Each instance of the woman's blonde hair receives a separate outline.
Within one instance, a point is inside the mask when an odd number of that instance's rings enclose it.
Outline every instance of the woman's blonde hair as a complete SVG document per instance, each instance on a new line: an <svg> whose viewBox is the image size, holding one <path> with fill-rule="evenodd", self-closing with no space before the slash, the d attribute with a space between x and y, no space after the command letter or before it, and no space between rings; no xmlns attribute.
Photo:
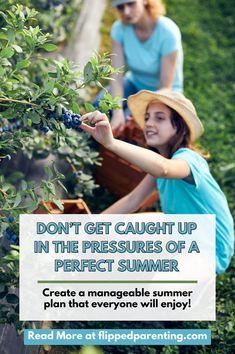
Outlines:
<svg viewBox="0 0 235 354"><path fill-rule="evenodd" d="M163 15L167 12L166 11L165 5L162 0L145 0L147 1L146 8L147 11L152 20L157 20L159 16Z"/></svg>
<svg viewBox="0 0 235 354"><path fill-rule="evenodd" d="M147 4L146 7L147 11L152 19L155 20L161 15L164 15L166 13L166 9L164 4L162 0L147 0Z"/></svg>

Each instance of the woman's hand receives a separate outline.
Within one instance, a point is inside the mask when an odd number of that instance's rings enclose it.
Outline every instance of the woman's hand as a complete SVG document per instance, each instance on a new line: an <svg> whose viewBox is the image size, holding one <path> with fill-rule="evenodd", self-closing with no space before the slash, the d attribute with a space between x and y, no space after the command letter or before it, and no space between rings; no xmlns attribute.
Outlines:
<svg viewBox="0 0 235 354"><path fill-rule="evenodd" d="M111 123L111 127L115 135L115 136L119 136L120 134L123 130L125 126L125 118L123 110L119 109L121 110L113 110L113 113Z"/></svg>
<svg viewBox="0 0 235 354"><path fill-rule="evenodd" d="M114 139L111 127L107 116L104 114L98 111L94 111L86 114L81 117L80 119L82 123L80 127L85 131L92 135L95 140L104 146L108 148L111 147L115 139ZM86 120L94 126L90 126L84 123L82 122L87 121Z"/></svg>

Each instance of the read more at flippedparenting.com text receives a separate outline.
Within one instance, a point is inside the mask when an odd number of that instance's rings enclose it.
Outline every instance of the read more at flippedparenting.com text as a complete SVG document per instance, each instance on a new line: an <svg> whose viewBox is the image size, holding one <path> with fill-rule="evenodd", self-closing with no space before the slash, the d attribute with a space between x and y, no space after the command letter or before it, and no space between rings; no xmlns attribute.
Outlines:
<svg viewBox="0 0 235 354"><path fill-rule="evenodd" d="M95 329L84 330L66 329L29 329L24 331L24 345L41 345L45 344L58 345L90 345L92 344L99 345L163 345L167 344L174 345L207 345L211 344L211 331L204 329L189 329L185 330L173 329L168 330L164 329L103 329L99 330Z"/></svg>

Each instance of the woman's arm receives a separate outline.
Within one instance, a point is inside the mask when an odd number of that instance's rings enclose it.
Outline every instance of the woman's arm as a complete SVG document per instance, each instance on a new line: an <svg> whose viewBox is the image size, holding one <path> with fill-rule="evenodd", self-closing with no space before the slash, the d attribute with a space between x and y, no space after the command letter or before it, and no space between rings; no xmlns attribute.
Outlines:
<svg viewBox="0 0 235 354"><path fill-rule="evenodd" d="M111 206L102 212L102 213L109 214L122 214L126 213L126 214L135 212L139 209L141 205L143 200L145 199L156 189L155 180L152 176L148 175L146 175L142 181L127 195L119 200Z"/></svg>
<svg viewBox="0 0 235 354"><path fill-rule="evenodd" d="M155 178L182 179L190 176L190 168L187 162L181 159L167 159L159 154L147 149L133 145L117 139L113 138L112 130L106 115L99 112L98 110L94 112L88 113L81 117L81 122L87 120L95 126L89 126L83 123L81 124L81 128L93 136L94 139L108 149L129 162L141 168L141 169Z"/></svg>
<svg viewBox="0 0 235 354"><path fill-rule="evenodd" d="M114 40L112 40L112 53L111 58L112 62L112 66L117 69L124 66L125 64L123 49L121 44ZM119 96L122 100L123 96L123 74L124 73L120 72L111 78L115 79L116 80L111 80L111 92L113 96ZM122 106L122 102L120 99L120 106Z"/></svg>
<svg viewBox="0 0 235 354"><path fill-rule="evenodd" d="M122 45L114 40L112 40L112 66L115 68L119 68L124 66L125 64L124 55ZM120 97L119 105L122 107L122 99L124 94L123 91L123 73L121 72L119 73L112 78L115 80L111 80L111 93L113 97L118 96ZM119 133L124 128L125 124L125 117L122 108L118 109L113 110L111 125L112 129L116 131L116 133Z"/></svg>
<svg viewBox="0 0 235 354"><path fill-rule="evenodd" d="M171 89L172 87L173 82L175 74L176 66L178 51L176 51L168 55L166 55L161 58L160 77L160 88L166 88Z"/></svg>

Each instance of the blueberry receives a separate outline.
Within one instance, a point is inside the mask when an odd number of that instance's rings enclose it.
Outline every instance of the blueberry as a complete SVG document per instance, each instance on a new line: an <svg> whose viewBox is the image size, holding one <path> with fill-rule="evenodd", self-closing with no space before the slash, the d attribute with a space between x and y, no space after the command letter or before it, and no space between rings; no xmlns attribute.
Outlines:
<svg viewBox="0 0 235 354"><path fill-rule="evenodd" d="M14 217L13 216L9 216L8 219L8 220L11 224L14 220Z"/></svg>
<svg viewBox="0 0 235 354"><path fill-rule="evenodd" d="M74 174L76 178L82 177L80 176L84 173L83 172L82 170L79 170L74 173Z"/></svg>
<svg viewBox="0 0 235 354"><path fill-rule="evenodd" d="M52 118L53 114L51 111L47 111L46 113L46 117L49 119Z"/></svg>
<svg viewBox="0 0 235 354"><path fill-rule="evenodd" d="M11 235L5 232L4 235L6 238L6 239L10 241L11 239Z"/></svg>
<svg viewBox="0 0 235 354"><path fill-rule="evenodd" d="M72 121L72 127L75 128L79 126L80 126L81 123L78 117L75 116Z"/></svg>
<svg viewBox="0 0 235 354"><path fill-rule="evenodd" d="M48 126L44 126L42 130L45 134L46 133L49 131L49 127Z"/></svg>
<svg viewBox="0 0 235 354"><path fill-rule="evenodd" d="M64 120L64 124L67 129L73 128L72 127L72 118L68 117Z"/></svg>
<svg viewBox="0 0 235 354"><path fill-rule="evenodd" d="M3 131L5 132L10 130L9 126L8 125L4 125L6 126L3 126Z"/></svg>
<svg viewBox="0 0 235 354"><path fill-rule="evenodd" d="M10 240L14 242L17 240L17 236L18 235L14 234L12 235Z"/></svg>
<svg viewBox="0 0 235 354"><path fill-rule="evenodd" d="M13 229L9 227L4 231L3 236L5 237L9 240L11 240L13 236L14 234L15 236L15 233Z"/></svg>
<svg viewBox="0 0 235 354"><path fill-rule="evenodd" d="M40 123L39 128L42 132L47 133L49 131L49 127L48 126L44 126L43 123Z"/></svg>

